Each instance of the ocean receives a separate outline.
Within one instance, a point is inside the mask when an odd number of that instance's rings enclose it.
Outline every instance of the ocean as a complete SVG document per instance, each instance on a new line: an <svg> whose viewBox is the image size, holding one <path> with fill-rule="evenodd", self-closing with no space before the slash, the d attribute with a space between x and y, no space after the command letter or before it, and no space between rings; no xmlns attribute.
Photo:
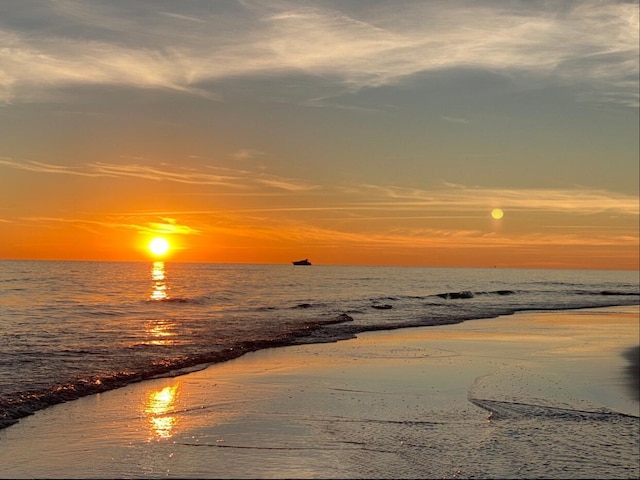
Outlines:
<svg viewBox="0 0 640 480"><path fill-rule="evenodd" d="M0 429L34 412L56 404L152 378L184 374L264 348L297 344L331 342L354 337L361 332L409 327L443 325L528 311L576 309L639 304L640 298L638 271L583 271L534 269L323 266L149 262L12 261L0 261Z"/></svg>

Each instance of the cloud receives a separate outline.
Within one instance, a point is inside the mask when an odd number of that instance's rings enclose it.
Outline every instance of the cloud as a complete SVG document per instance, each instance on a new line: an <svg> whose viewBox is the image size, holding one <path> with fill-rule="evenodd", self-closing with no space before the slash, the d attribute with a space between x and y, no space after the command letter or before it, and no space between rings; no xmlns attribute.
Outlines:
<svg viewBox="0 0 640 480"><path fill-rule="evenodd" d="M172 234L189 235L198 234L201 232L194 228L184 225L180 225L176 219L170 218L162 218L163 222L149 222L147 227L141 227L143 228L151 233L166 234Z"/></svg>
<svg viewBox="0 0 640 480"><path fill-rule="evenodd" d="M234 152L231 156L232 158L239 161L244 161L257 158L265 154L264 152L252 149L241 149Z"/></svg>
<svg viewBox="0 0 640 480"><path fill-rule="evenodd" d="M523 74L565 85L583 86L581 96L594 101L608 101L638 107L638 3L621 1L539 2L405 2L341 4L329 9L325 3L264 2L202 3L175 2L159 10L155 2L140 1L133 3L55 1L29 9L30 3L14 11L8 5L0 10L0 102L19 102L53 94L57 88L82 85L119 85L140 88L160 88L217 98L215 91L203 85L223 79L294 73L306 73L351 90L398 83L418 73L465 68L475 68L517 76ZM43 28L28 28L22 19L35 15Z"/></svg>
<svg viewBox="0 0 640 480"><path fill-rule="evenodd" d="M88 218L50 217L35 216L22 218L21 220L48 226L58 223L72 224L81 229L95 232L97 228L103 228L119 230L134 230L141 233L158 234L197 235L202 234L200 230L179 223L176 219L168 218L161 218L160 221L145 221L143 216L136 216L128 215L127 218L112 218L108 216L104 219L95 220ZM135 222L130 220L137 218L141 221Z"/></svg>
<svg viewBox="0 0 640 480"><path fill-rule="evenodd" d="M455 230L432 228L379 228L377 222L372 223L365 230L349 231L334 227L323 227L305 222L284 222L272 218L230 215L225 217L228 221L219 221L202 228L213 236L226 235L256 239L303 242L306 246L324 247L339 246L343 248L349 246L361 249L378 248L425 249L433 248L444 249L475 248L518 248L558 246L603 247L611 246L626 247L637 246L639 239L637 235L612 232L610 228L589 226L589 232L551 231L506 234L479 230L460 228Z"/></svg>
<svg viewBox="0 0 640 480"><path fill-rule="evenodd" d="M447 183L443 189L425 190L392 186L364 185L360 187L365 191L369 191L376 200L369 201L369 206L378 206L382 208L404 208L408 210L431 208L445 208L450 211L484 211L498 206L504 210L525 210L559 212L573 212L579 214L590 214L607 212L637 216L640 210L640 197L597 189L578 187L571 189L552 189L548 188L528 189L516 189L469 187Z"/></svg>
<svg viewBox="0 0 640 480"><path fill-rule="evenodd" d="M202 170L198 170L177 166L164 165L160 167L133 163L119 164L100 162L88 163L77 167L25 160L20 161L6 157L0 157L0 166L46 174L57 174L92 177L135 178L152 181L161 181L197 185L203 185L245 190L262 186L274 189L295 192L310 190L317 188L302 181L263 173L253 173L247 170L238 170L209 165L204 166Z"/></svg>
<svg viewBox="0 0 640 480"><path fill-rule="evenodd" d="M468 122L468 120L461 118L455 117L443 116L442 119L447 122L452 123L463 124L467 124Z"/></svg>
<svg viewBox="0 0 640 480"><path fill-rule="evenodd" d="M357 221L371 221L387 219L436 219L487 216L492 209L498 207L504 210L507 215L515 211L530 212L565 213L579 215L589 215L603 213L638 217L640 208L640 197L597 189L579 187L572 189L521 189L468 187L457 185L438 189L426 190L394 186L360 185L340 188L333 192L331 187L316 187L324 200L320 199L313 205L301 205L290 202L289 206L245 208L243 212L340 212L342 220ZM328 193L333 200L330 204L326 200ZM352 216L346 217L350 212Z"/></svg>
<svg viewBox="0 0 640 480"><path fill-rule="evenodd" d="M95 177L101 175L98 173L94 173L80 170L70 166L53 164L35 161L17 161L11 158L5 157L0 157L0 164L11 168L23 170L40 173L50 173L83 176L91 176Z"/></svg>
<svg viewBox="0 0 640 480"><path fill-rule="evenodd" d="M264 206L244 208L244 211L283 212L305 211L378 212L391 212L397 217L410 212L421 212L420 218L447 215L465 215L484 214L493 208L498 207L506 211L538 211L568 213L583 215L602 213L636 216L640 214L640 200L638 196L585 187L559 189L545 188L533 188L523 189L472 187L445 182L442 187L427 190L407 187L366 184L334 186L324 185L311 185L299 180L259 172L206 165L198 169L173 166L158 167L140 164L116 164L96 162L78 166L68 166L32 161L19 161L6 157L0 157L0 166L46 174L100 177L144 179L150 181L221 187L250 194L259 194L262 199L265 194L264 187L281 193L289 199L286 206ZM303 192L317 195L304 197L307 203L311 197L312 204L306 204L296 195ZM225 190L217 190L215 196L225 195Z"/></svg>
<svg viewBox="0 0 640 480"><path fill-rule="evenodd" d="M300 183L292 180L274 176L270 176L268 177L264 176L261 178L256 178L256 182L265 186L275 188L280 190L284 190L292 192L300 192L307 191L317 187L311 187L303 183Z"/></svg>
<svg viewBox="0 0 640 480"><path fill-rule="evenodd" d="M225 172L225 174L216 174L186 169L181 167L171 167L171 169L164 169L151 166L136 164L114 164L98 162L87 164L89 170L105 176L125 178L130 177L156 181L165 181L190 184L210 185L214 185L230 187L236 187L240 186L239 176L230 172Z"/></svg>
<svg viewBox="0 0 640 480"><path fill-rule="evenodd" d="M5 157L0 157L0 164L7 167L39 173L49 173L93 177L134 178L138 178L155 181L169 181L181 183L211 185L218 185L236 187L240 185L240 176L232 174L214 174L205 172L193 171L177 167L170 170L138 164L116 164L97 162L75 167L27 160L19 161Z"/></svg>
<svg viewBox="0 0 640 480"><path fill-rule="evenodd" d="M563 247L608 247L637 248L639 237L623 228L617 230L608 226L588 225L580 227L563 227L557 232L552 228L544 228L539 232L511 233L490 232L468 228L446 229L419 227L404 228L398 227L380 229L377 222L372 222L365 230L351 231L334 227L324 227L305 222L296 222L262 216L253 216L245 214L195 211L173 213L197 219L198 229L172 218L148 214L119 216L109 215L95 219L90 216L78 218L52 217L28 217L15 220L43 226L48 228L57 223L71 224L77 228L100 234L100 229L131 230L146 234L205 235L216 238L225 237L260 239L267 241L300 242L315 248L331 248L338 245L342 248L351 246L359 249L400 248L404 251L436 248L452 250L465 248L486 249L500 248L521 249L555 246Z"/></svg>

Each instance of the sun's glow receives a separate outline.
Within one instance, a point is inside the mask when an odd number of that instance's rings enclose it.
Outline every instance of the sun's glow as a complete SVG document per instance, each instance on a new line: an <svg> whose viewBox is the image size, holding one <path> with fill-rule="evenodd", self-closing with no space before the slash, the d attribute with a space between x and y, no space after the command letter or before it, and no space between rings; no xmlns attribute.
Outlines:
<svg viewBox="0 0 640 480"><path fill-rule="evenodd" d="M504 215L504 214L503 210L499 208L496 208L492 210L491 213L492 218L493 218L497 220L501 219Z"/></svg>
<svg viewBox="0 0 640 480"><path fill-rule="evenodd" d="M173 385L167 386L160 390L149 393L144 406L144 411L147 415L150 429L150 438L162 439L171 437L178 422L178 418L172 414L174 412L180 385L179 382Z"/></svg>
<svg viewBox="0 0 640 480"><path fill-rule="evenodd" d="M160 256L165 255L169 251L170 247L168 240L162 237L154 237L150 242L148 246L149 250L153 255Z"/></svg>

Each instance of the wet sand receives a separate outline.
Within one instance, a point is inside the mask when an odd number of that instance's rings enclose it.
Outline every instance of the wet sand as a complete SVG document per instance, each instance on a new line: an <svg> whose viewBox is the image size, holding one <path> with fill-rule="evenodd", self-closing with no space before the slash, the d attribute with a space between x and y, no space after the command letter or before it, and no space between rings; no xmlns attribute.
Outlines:
<svg viewBox="0 0 640 480"><path fill-rule="evenodd" d="M363 334L356 339L330 344L296 346L261 351L184 376L149 381L49 408L0 431L0 477L8 478L382 478L637 478L640 473L638 379L639 307L614 307L562 312L526 313L448 326L417 328Z"/></svg>

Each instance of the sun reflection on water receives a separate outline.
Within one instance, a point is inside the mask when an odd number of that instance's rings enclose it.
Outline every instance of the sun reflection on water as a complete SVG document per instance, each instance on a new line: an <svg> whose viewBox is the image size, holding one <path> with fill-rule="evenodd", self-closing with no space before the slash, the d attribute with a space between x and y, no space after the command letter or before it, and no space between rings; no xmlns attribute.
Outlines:
<svg viewBox="0 0 640 480"><path fill-rule="evenodd" d="M175 336L175 322L168 320L157 319L146 322L145 327L146 338L144 343L148 345L154 345L158 346L167 345L172 345L174 342L171 337ZM163 261L155 261L152 265L152 269L151 273L152 279L152 291L150 296L150 300L155 301L162 301L169 300L165 266Z"/></svg>
<svg viewBox="0 0 640 480"><path fill-rule="evenodd" d="M146 338L144 342L147 345L163 346L176 344L173 338L176 335L175 330L175 322L164 320L155 320L146 323L145 328Z"/></svg>
<svg viewBox="0 0 640 480"><path fill-rule="evenodd" d="M164 300L168 298L166 278L166 274L164 262L160 261L154 261L152 267L152 279L153 283L152 288L152 292L150 298L152 300Z"/></svg>
<svg viewBox="0 0 640 480"><path fill-rule="evenodd" d="M179 390L180 383L178 382L173 385L167 386L157 391L152 392L148 395L144 407L144 411L147 417L150 434L150 439L166 439L171 437L178 422L177 416L173 415Z"/></svg>

